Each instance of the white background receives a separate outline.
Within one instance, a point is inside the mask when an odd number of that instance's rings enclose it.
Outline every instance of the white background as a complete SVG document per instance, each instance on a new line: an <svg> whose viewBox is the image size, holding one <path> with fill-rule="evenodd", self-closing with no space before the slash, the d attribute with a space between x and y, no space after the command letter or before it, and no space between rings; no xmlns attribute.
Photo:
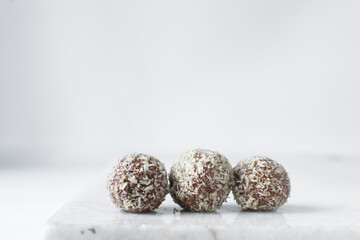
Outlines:
<svg viewBox="0 0 360 240"><path fill-rule="evenodd" d="M169 163L174 160L163 156L174 156L191 148L200 147L216 150L228 156L232 164L238 162L230 156L266 155L272 157L291 154L296 155L329 156L333 159L345 155L359 155L360 117L360 26L360 1L281 1L277 0L241 1L165 1L33 0L0 0L0 210L2 217L0 239L38 239L45 222L54 211L91 179L97 170L90 167L104 166L124 154L133 151L150 153ZM77 165L77 168L50 168L61 165Z"/></svg>
<svg viewBox="0 0 360 240"><path fill-rule="evenodd" d="M360 117L358 104L360 100L360 30L359 1L127 1L0 1L0 156L2 164L38 164L62 162L96 164L116 158L125 153L133 151L152 153L177 153L196 147L203 147L220 151L225 154L241 153L250 154L300 153L309 154L359 154Z"/></svg>

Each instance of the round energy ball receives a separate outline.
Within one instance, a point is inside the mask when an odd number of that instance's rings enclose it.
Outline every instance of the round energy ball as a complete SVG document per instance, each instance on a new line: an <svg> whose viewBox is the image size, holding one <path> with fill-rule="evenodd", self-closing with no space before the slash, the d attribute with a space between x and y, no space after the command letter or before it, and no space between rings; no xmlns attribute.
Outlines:
<svg viewBox="0 0 360 240"><path fill-rule="evenodd" d="M258 210L275 210L286 202L290 192L290 181L287 173L283 166L273 160L265 157L255 156L238 163L234 169L234 177L233 194L236 201L243 209Z"/></svg>
<svg viewBox="0 0 360 240"><path fill-rule="evenodd" d="M219 153L203 149L197 149L186 152L178 158L171 168L169 176L170 186L170 193L174 201L186 210L198 212L211 211L218 209L227 198L232 186L232 168L226 157L225 157Z"/></svg>
<svg viewBox="0 0 360 240"><path fill-rule="evenodd" d="M159 207L159 206L164 200L167 193L168 182L166 170L164 166L159 160L152 156L146 154L136 153L131 153L121 158L115 166L113 171L108 175L107 184L107 188L109 196L114 205L125 211L132 212L146 212L151 211Z"/></svg>

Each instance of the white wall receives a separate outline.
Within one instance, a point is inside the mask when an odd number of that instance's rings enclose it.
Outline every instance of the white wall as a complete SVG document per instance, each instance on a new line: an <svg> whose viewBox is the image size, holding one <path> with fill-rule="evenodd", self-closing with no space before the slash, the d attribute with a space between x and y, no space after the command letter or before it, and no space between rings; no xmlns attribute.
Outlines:
<svg viewBox="0 0 360 240"><path fill-rule="evenodd" d="M290 153L343 154L359 154L360 118L359 110L360 70L360 1L264 1L99 1L10 0L0 2L0 164L18 163L25 164L65 162L73 161L95 163L108 160L130 151L157 153L176 153L195 147L205 147L225 153L258 154Z"/></svg>

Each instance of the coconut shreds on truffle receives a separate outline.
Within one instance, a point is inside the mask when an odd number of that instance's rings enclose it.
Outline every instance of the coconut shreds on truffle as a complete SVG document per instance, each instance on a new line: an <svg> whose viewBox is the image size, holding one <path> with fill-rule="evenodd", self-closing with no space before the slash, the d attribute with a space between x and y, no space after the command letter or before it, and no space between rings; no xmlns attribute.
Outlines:
<svg viewBox="0 0 360 240"><path fill-rule="evenodd" d="M220 207L227 198L232 186L232 168L226 157L225 157L219 153L203 149L194 149L196 150L189 151L180 156L172 166L169 177L170 185L170 193L175 202L177 203L186 210L199 212L204 211L214 211Z"/></svg>
<svg viewBox="0 0 360 240"><path fill-rule="evenodd" d="M114 205L128 212L144 212L151 211L159 207L159 206L164 200L167 193L168 182L166 170L163 164L157 159L147 154L131 153L121 158L115 166L113 172L108 175L107 185L108 193Z"/></svg>
<svg viewBox="0 0 360 240"><path fill-rule="evenodd" d="M257 156L245 160L236 165L234 169L234 179L233 194L237 203L245 209L258 210L274 210L285 203L290 193L290 181L287 173L283 166L271 159L264 157Z"/></svg>

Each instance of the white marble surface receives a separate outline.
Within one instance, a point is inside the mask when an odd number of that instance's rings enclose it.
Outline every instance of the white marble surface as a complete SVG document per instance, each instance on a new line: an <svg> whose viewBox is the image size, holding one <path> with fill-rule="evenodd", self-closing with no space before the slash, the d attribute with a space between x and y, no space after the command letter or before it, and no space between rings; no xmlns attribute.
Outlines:
<svg viewBox="0 0 360 240"><path fill-rule="evenodd" d="M173 209L179 207L173 203L169 195L159 209L151 213L141 214L126 213L114 207L110 202L105 191L105 177L103 176L90 187L90 189L68 203L55 214L48 222L47 230L45 238L49 240L82 239L193 239L336 239L360 239L360 208L359 204L360 188L357 186L360 166L359 158L296 157L296 158L279 160L289 172L292 185L291 197L286 205L280 208L275 212L255 212L243 211L233 200L232 194L220 210L214 213L197 213L183 212L179 215L173 214Z"/></svg>
<svg viewBox="0 0 360 240"><path fill-rule="evenodd" d="M50 166L46 167L14 167L10 168L0 167L0 240L18 240L22 239L31 240L38 240L43 238L46 223L50 216L61 206L72 198L84 186L88 185L87 180L99 172L99 170L93 167L89 168L69 166Z"/></svg>

